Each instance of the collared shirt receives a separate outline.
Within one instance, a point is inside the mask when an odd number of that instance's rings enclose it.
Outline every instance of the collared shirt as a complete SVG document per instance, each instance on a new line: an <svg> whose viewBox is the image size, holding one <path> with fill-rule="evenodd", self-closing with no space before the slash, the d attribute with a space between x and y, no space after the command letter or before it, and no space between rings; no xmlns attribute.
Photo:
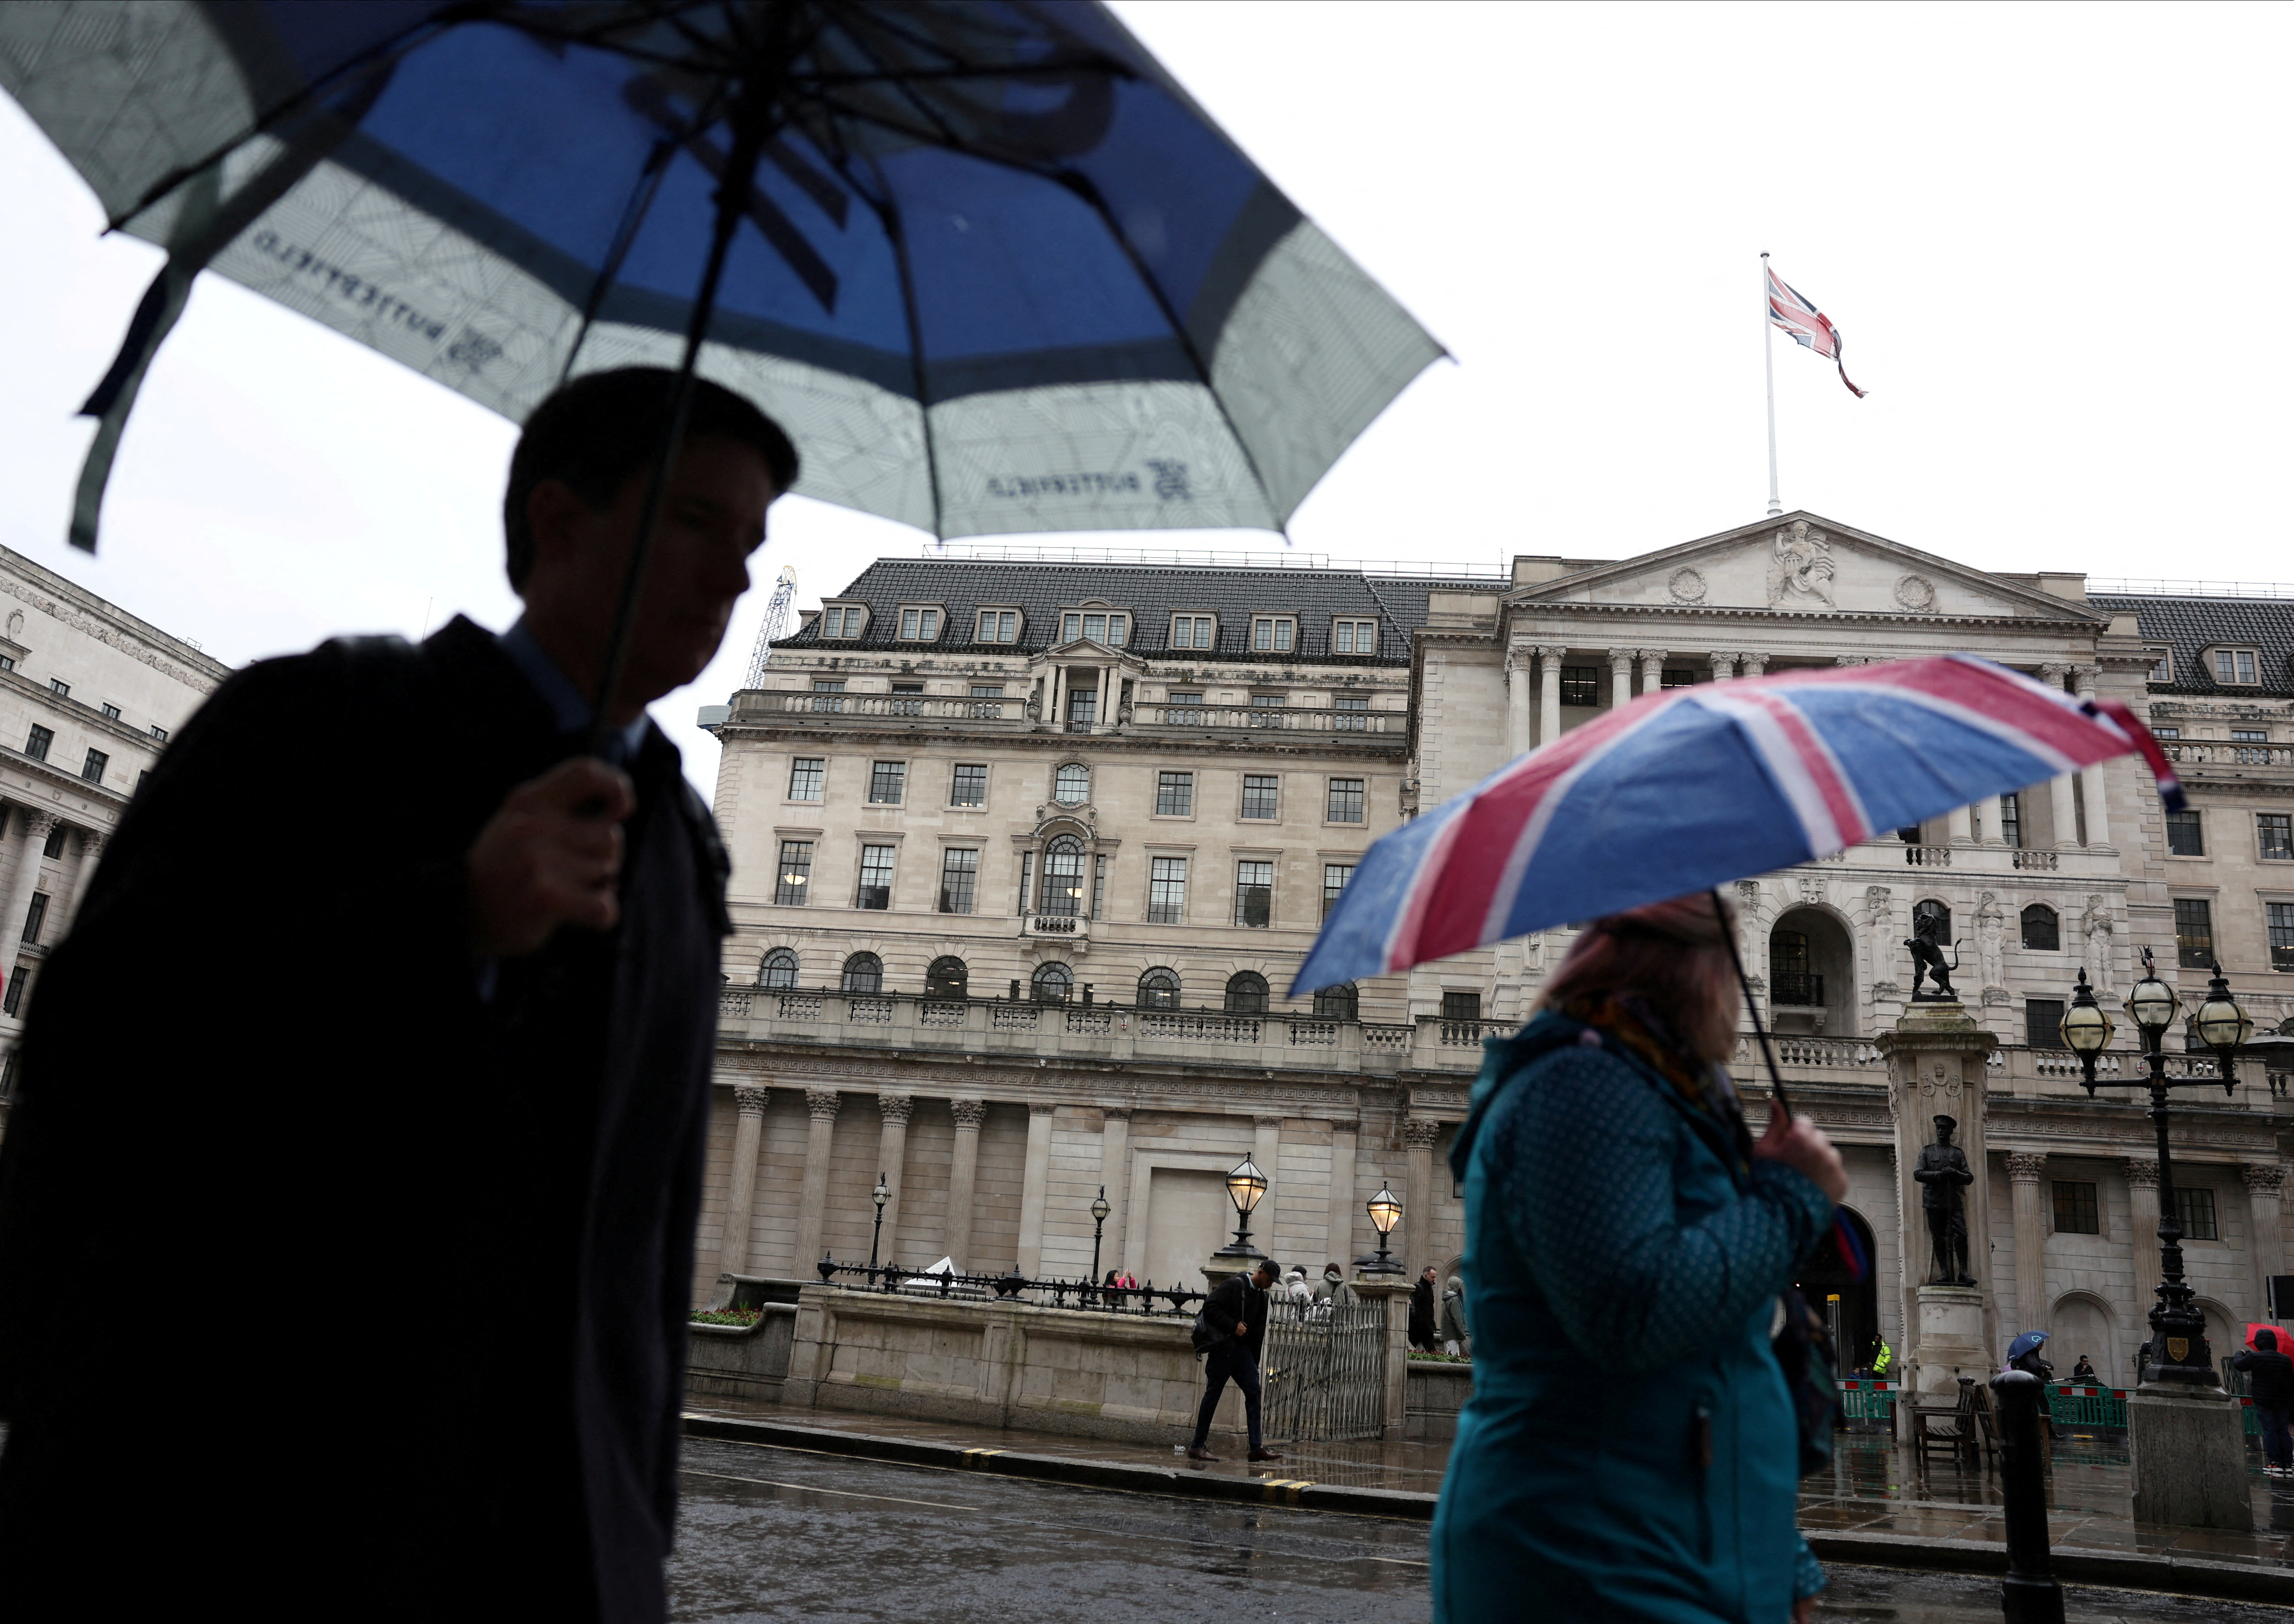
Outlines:
<svg viewBox="0 0 2294 1624"><path fill-rule="evenodd" d="M595 712L590 702L535 640L523 616L497 639L501 648L550 709L561 733L587 732ZM636 757L649 721L643 712L610 739L607 757L617 765L625 765Z"/></svg>

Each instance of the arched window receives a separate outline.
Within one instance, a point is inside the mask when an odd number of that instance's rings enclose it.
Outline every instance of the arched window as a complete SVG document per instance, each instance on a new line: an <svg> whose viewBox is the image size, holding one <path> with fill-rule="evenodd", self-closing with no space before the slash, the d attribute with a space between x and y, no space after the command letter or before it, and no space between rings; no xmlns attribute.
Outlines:
<svg viewBox="0 0 2294 1624"><path fill-rule="evenodd" d="M1241 971L1230 978L1226 985L1224 1007L1227 1012L1237 1014L1264 1014L1268 1007L1269 987L1265 978L1257 972Z"/></svg>
<svg viewBox="0 0 2294 1624"><path fill-rule="evenodd" d="M798 984L799 961L793 950L785 947L773 949L765 954L761 963L758 982L761 987L770 988L794 988Z"/></svg>
<svg viewBox="0 0 2294 1624"><path fill-rule="evenodd" d="M881 993L883 987L883 967L880 956L866 952L850 955L844 963L842 978L842 990L847 994L874 995Z"/></svg>
<svg viewBox="0 0 2294 1624"><path fill-rule="evenodd" d="M1347 983L1317 991L1314 999L1314 1013L1317 1018L1351 1021L1358 1019L1358 990L1353 983Z"/></svg>
<svg viewBox="0 0 2294 1624"><path fill-rule="evenodd" d="M1143 1009L1175 1010L1179 1005L1181 985L1179 977L1170 969L1159 967L1149 970L1143 975L1138 984L1137 1006Z"/></svg>
<svg viewBox="0 0 2294 1624"><path fill-rule="evenodd" d="M2022 946L2029 950L2060 951L2060 925L2057 912L2045 905L2036 903L2024 907L2021 915Z"/></svg>
<svg viewBox="0 0 2294 1624"><path fill-rule="evenodd" d="M1090 771L1086 766L1078 763L1070 763L1058 767L1055 775L1053 800L1063 805L1082 805L1090 800Z"/></svg>
<svg viewBox="0 0 2294 1624"><path fill-rule="evenodd" d="M1913 911L1915 937L1932 940L1940 948L1948 949L1951 943L1951 914L1948 905L1935 898L1916 902Z"/></svg>
<svg viewBox="0 0 2294 1624"><path fill-rule="evenodd" d="M1809 935L1802 931L1781 929L1772 930L1769 943L1772 1003L1796 1007L1819 1005L1824 1002L1819 986L1814 978Z"/></svg>
<svg viewBox="0 0 2294 1624"><path fill-rule="evenodd" d="M964 961L956 956L943 956L933 960L927 969L925 992L929 998L962 998L967 995L968 981L968 968Z"/></svg>
<svg viewBox="0 0 2294 1624"><path fill-rule="evenodd" d="M1037 1003L1063 1003L1068 1001L1072 986L1072 975L1067 966L1056 962L1047 962L1038 967L1031 978L1032 996Z"/></svg>
<svg viewBox="0 0 2294 1624"><path fill-rule="evenodd" d="M1074 836L1061 835L1051 840L1045 849L1038 911L1045 915L1073 916L1083 913L1083 843Z"/></svg>

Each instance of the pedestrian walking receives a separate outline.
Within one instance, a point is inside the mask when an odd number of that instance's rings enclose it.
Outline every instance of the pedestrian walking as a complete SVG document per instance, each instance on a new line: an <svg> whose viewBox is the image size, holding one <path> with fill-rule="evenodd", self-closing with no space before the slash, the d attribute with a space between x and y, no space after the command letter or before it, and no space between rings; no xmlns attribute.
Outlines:
<svg viewBox="0 0 2294 1624"><path fill-rule="evenodd" d="M1411 1347L1426 1352L1435 1352L1436 1344L1436 1270L1429 1265L1413 1285L1410 1302L1406 1333Z"/></svg>
<svg viewBox="0 0 2294 1624"><path fill-rule="evenodd" d="M1446 1281L1443 1294L1439 1329L1441 1351L1452 1357L1461 1355L1467 1344L1468 1334L1464 1311L1464 1287L1460 1278L1452 1276Z"/></svg>
<svg viewBox="0 0 2294 1624"><path fill-rule="evenodd" d="M2281 1349L2279 1334L2269 1328L2255 1331L2252 1347L2241 1350L2230 1360L2233 1369L2249 1373L2250 1393L2258 1420L2266 1458L2266 1474L2279 1477L2294 1476L2294 1438L2290 1438L2290 1411L2294 1411L2294 1360Z"/></svg>
<svg viewBox="0 0 2294 1624"><path fill-rule="evenodd" d="M94 1577L117 1565L124 1460L138 1460L136 1494L167 1508L134 1536L175 1606L236 1619L556 1619L637 1624L665 1617L694 1244L707 1136L728 865L711 816L644 705L695 678L717 651L774 500L798 472L790 441L741 396L696 384L619 686L605 698L604 759L589 752L613 622L672 409L672 374L627 369L582 376L534 408L512 456L503 510L508 575L525 613L499 637L460 616L423 643L350 638L240 670L183 727L126 809L69 937L51 948L20 1049L20 1087L0 1165L0 1616L83 1617ZM355 1303L322 1358L300 1356L281 1303L300 1296ZM193 920L211 974L150 978L150 952ZM166 1337L164 1354L118 1333L112 1300L122 1279Z"/></svg>
<svg viewBox="0 0 2294 1624"><path fill-rule="evenodd" d="M1215 1410L1227 1384L1232 1381L1244 1395L1250 1461L1275 1461L1284 1458L1265 1445L1262 1429L1262 1393L1258 1364L1271 1305L1270 1291L1279 1278L1279 1265L1272 1258L1261 1262L1251 1275L1235 1274L1213 1290L1201 1314L1210 1339L1206 1354L1206 1393L1200 1408L1193 1441L1185 1452L1189 1458L1208 1462L1218 1459L1207 1448Z"/></svg>
<svg viewBox="0 0 2294 1624"><path fill-rule="evenodd" d="M1736 1048L1738 999L1725 935L1736 922L1703 894L1593 921L1545 984L1536 1018L1513 1039L1492 1043L1451 1158L1464 1190L1466 1294L1477 1342L1474 1391L1460 1417L1432 1530L1432 1582L1436 1624L1517 1619L1532 1596L1542 1617L1691 1624L1805 1623L1824 1578L1795 1522L1800 1426L1770 1338L1780 1296L1831 1224L1847 1181L1839 1156L1814 1125L1776 1111L1760 1141L1751 1139L1724 1065Z"/></svg>

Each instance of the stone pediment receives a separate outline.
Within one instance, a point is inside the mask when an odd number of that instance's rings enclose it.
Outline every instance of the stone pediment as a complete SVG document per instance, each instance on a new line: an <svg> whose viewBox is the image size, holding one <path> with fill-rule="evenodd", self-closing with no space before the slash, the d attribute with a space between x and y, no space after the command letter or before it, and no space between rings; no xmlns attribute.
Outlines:
<svg viewBox="0 0 2294 1624"><path fill-rule="evenodd" d="M1801 511L1749 526L1536 584L1508 595L1512 604L1565 604L1779 612L1818 615L1853 613L1903 618L2026 618L2102 621L2109 617L2016 581L1996 576Z"/></svg>

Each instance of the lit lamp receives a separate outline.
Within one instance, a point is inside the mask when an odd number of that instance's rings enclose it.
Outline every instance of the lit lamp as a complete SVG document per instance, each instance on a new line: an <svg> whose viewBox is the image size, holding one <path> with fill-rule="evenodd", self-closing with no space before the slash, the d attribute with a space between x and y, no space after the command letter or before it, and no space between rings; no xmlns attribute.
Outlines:
<svg viewBox="0 0 2294 1624"><path fill-rule="evenodd" d="M870 1264L872 1277L877 1266L879 1246L884 1208L890 1198L887 1174L880 1172L880 1177L871 1194L875 1211Z"/></svg>
<svg viewBox="0 0 2294 1624"><path fill-rule="evenodd" d="M1256 1259L1263 1255L1251 1245L1248 1232L1250 1214L1264 1197L1269 1182L1249 1156L1226 1175L1225 1185L1240 1220L1234 1240L1213 1255L1223 1258Z"/></svg>
<svg viewBox="0 0 2294 1624"><path fill-rule="evenodd" d="M1101 1241L1104 1222L1111 1210L1102 1185L1089 1209L1094 1219L1094 1260L1091 1276L1091 1289L1097 1292L1102 1276L1101 1266Z"/></svg>
<svg viewBox="0 0 2294 1624"><path fill-rule="evenodd" d="M1402 1214L1402 1205L1382 1181L1380 1190L1367 1204L1367 1212L1379 1238L1378 1249L1374 1255L1355 1259L1356 1267L1361 1272L1373 1274L1401 1274L1403 1266L1391 1257L1388 1249L1388 1239Z"/></svg>
<svg viewBox="0 0 2294 1624"><path fill-rule="evenodd" d="M2098 1057L2108 1046L2115 1028L2107 1012L2097 1003L2083 967L2078 972L2072 1003L2061 1022L2060 1034L2064 1044L2079 1057L2086 1087L2092 1097L2096 1086L2095 1065Z"/></svg>

